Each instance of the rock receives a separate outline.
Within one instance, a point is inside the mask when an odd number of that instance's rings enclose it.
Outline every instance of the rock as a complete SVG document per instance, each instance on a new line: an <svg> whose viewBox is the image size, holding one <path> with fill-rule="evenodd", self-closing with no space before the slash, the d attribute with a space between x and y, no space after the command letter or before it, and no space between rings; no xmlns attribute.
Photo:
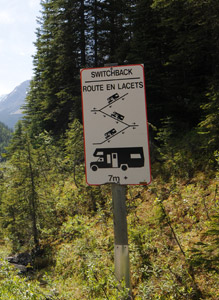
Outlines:
<svg viewBox="0 0 219 300"><path fill-rule="evenodd" d="M13 264L14 267L19 270L19 274L24 274L28 272L33 270L33 258L31 254L27 252L22 252L24 253L15 254L17 255L7 257L6 259L9 263Z"/></svg>
<svg viewBox="0 0 219 300"><path fill-rule="evenodd" d="M26 266L29 265L33 265L33 258L31 254L27 252L23 252L23 253L16 254L15 256L11 256L6 258L6 260L10 263L20 265Z"/></svg>
<svg viewBox="0 0 219 300"><path fill-rule="evenodd" d="M26 266L18 264L13 264L14 267L19 270L19 273L22 274L26 273L28 270L28 268Z"/></svg>

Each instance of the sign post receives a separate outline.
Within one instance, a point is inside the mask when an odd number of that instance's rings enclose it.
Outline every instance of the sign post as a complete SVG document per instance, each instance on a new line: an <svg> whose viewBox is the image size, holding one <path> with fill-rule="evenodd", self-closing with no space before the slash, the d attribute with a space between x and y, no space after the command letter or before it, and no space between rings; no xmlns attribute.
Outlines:
<svg viewBox="0 0 219 300"><path fill-rule="evenodd" d="M115 249L115 268L116 278L120 281L125 279L126 287L131 289L129 259L126 211L126 188L127 184L137 185L142 184L149 184L151 180L148 134L144 70L143 65L139 64L138 65L116 66L107 66L100 68L81 69L81 83L85 153L86 180L89 185L97 185L109 183L112 185Z"/></svg>
<svg viewBox="0 0 219 300"><path fill-rule="evenodd" d="M126 200L126 186L122 185L112 184L112 196L113 210L114 232L114 253L115 273L116 279L120 282L125 279L126 288L128 288L130 292L129 293L131 297L131 291L130 268L129 257L128 236L127 223Z"/></svg>

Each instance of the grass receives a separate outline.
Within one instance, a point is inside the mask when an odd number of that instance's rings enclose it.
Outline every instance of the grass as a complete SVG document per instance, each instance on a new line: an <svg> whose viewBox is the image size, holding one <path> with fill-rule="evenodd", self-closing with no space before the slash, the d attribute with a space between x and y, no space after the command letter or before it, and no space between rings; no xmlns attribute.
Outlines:
<svg viewBox="0 0 219 300"><path fill-rule="evenodd" d="M136 300L167 300L171 299L180 300L194 300L199 299L218 300L218 274L215 269L210 271L200 265L192 264L193 258L192 250L196 247L198 243L212 242L213 237L203 235L209 228L213 215L218 214L218 196L217 191L218 181L217 177L207 178L203 173L199 173L190 180L170 180L165 183L157 177L150 186L129 186L127 193L128 226L132 288ZM53 299L65 300L108 299L122 299L127 292L125 288L119 290L114 275L114 248L113 227L111 203L111 193L105 189L108 193L106 202L104 207L98 207L98 211L94 214L68 216L63 224L58 235L50 241L47 256L52 256L29 281L30 287L33 283L33 293L38 289L44 293L53 293ZM0 257L5 257L11 251L2 243L0 250Z"/></svg>

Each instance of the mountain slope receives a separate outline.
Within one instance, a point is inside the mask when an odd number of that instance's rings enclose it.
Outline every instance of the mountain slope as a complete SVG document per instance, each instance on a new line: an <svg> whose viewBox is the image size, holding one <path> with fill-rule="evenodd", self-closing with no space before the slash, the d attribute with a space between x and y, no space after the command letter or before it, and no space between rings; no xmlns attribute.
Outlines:
<svg viewBox="0 0 219 300"><path fill-rule="evenodd" d="M22 113L21 108L25 101L26 96L30 81L28 80L22 83L13 90L10 94L3 96L0 97L0 122L6 124L9 128L13 128L17 121L22 118Z"/></svg>

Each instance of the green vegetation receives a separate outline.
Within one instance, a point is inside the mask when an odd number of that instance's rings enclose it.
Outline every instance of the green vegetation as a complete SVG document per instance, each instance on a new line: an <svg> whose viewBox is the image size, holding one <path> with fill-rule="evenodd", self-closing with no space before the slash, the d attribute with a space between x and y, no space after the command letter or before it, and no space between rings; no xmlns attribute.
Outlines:
<svg viewBox="0 0 219 300"><path fill-rule="evenodd" d="M5 147L8 146L10 140L12 136L12 130L11 130L1 122L0 123L0 156L2 161L2 156L1 154L5 152Z"/></svg>
<svg viewBox="0 0 219 300"><path fill-rule="evenodd" d="M16 300L21 300L25 299L30 300L43 300L48 299L54 295L50 294L43 293L40 289L39 284L35 283L28 283L26 279L21 277L16 274L17 273L13 268L3 261L1 263L0 274L1 278L0 293L0 299L3 300L9 300L7 299Z"/></svg>
<svg viewBox="0 0 219 300"><path fill-rule="evenodd" d="M135 300L218 300L219 275L219 216L218 207L219 149L218 47L218 21L219 4L217 0L168 0L106 1L88 0L84 1L42 0L42 13L37 31L36 52L34 59L34 76L26 102L24 120L18 123L5 155L6 160L1 166L0 189L0 222L1 256L27 251L33 254L33 268L24 275L19 274L2 261L0 273L0 299L49 299L56 300L103 299L125 299L128 292L122 282L120 290L114 276L113 222L112 217L111 189L109 185L97 186L88 186L85 181L79 73L82 67L102 66L106 63L115 62L120 64L145 63L153 183L148 186L128 186L127 191L128 230L129 236L132 288Z"/></svg>

